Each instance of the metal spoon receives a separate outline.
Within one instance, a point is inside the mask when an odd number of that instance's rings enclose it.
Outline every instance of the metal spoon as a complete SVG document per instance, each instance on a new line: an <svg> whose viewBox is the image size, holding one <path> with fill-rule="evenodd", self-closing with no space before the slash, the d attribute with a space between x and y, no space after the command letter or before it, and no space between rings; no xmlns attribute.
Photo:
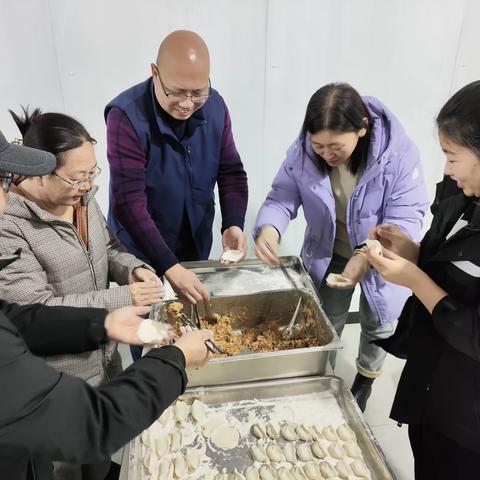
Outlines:
<svg viewBox="0 0 480 480"><path fill-rule="evenodd" d="M286 337L290 337L292 335L293 327L294 324L298 316L298 315L302 301L302 297L300 297L294 312L287 326L283 332L283 333Z"/></svg>

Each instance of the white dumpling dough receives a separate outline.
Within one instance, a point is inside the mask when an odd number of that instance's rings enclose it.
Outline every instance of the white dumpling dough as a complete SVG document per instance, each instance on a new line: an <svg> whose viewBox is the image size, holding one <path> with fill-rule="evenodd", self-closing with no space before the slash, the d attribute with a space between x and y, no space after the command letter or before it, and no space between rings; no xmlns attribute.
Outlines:
<svg viewBox="0 0 480 480"><path fill-rule="evenodd" d="M342 274L329 273L329 274L326 279L326 282L329 287L353 287L355 283L351 280L341 275Z"/></svg>
<svg viewBox="0 0 480 480"><path fill-rule="evenodd" d="M222 260L230 262L238 262L243 256L243 252L239 250L226 250L228 251L224 251L221 257Z"/></svg>
<svg viewBox="0 0 480 480"><path fill-rule="evenodd" d="M240 437L239 432L234 428L230 426L226 425L222 425L214 429L212 433L211 438L212 443L217 447L223 449L230 449L234 448L238 445Z"/></svg>
<svg viewBox="0 0 480 480"><path fill-rule="evenodd" d="M146 319L141 322L137 332L137 334L141 342L145 344L152 344L162 342L168 335L168 331L167 324L161 322L155 321L148 319Z"/></svg>
<svg viewBox="0 0 480 480"><path fill-rule="evenodd" d="M224 416L219 415L216 415L209 417L205 423L203 429L203 434L207 439L211 436L213 431L217 428L223 425L228 425L228 422Z"/></svg>

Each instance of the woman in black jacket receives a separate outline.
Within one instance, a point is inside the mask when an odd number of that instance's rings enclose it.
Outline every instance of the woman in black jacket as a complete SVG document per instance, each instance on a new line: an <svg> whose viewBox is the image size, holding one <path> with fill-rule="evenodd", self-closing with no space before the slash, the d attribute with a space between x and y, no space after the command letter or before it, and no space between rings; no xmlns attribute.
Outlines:
<svg viewBox="0 0 480 480"><path fill-rule="evenodd" d="M384 247L383 258L370 250L369 257L372 264L385 279L412 289L413 294L404 307L395 335L380 343L388 351L407 360L397 390L391 414L392 419L409 424L409 436L415 460L415 478L432 480L480 478L480 80L464 87L448 100L437 117L440 143L446 156L445 175L454 180L461 191L446 195L435 205L434 216L431 227L420 244L416 244L396 228L388 225L377 226L371 236L379 239Z"/></svg>

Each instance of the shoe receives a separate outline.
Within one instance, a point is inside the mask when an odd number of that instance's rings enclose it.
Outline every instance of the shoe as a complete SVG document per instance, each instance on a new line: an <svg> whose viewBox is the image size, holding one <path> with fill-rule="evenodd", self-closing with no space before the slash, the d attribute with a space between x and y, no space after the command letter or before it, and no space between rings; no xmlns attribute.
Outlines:
<svg viewBox="0 0 480 480"><path fill-rule="evenodd" d="M364 412L366 407L367 402L370 396L374 379L366 377L358 373L357 374L351 387L351 391L361 411Z"/></svg>

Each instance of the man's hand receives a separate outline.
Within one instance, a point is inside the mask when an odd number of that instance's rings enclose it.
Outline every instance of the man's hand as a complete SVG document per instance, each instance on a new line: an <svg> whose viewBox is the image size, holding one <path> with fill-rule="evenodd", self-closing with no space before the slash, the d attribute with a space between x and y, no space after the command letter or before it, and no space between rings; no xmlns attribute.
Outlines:
<svg viewBox="0 0 480 480"><path fill-rule="evenodd" d="M110 340L128 344L139 345L143 345L138 336L138 330L143 320L142 316L148 315L150 311L150 307L139 307L129 306L115 310L106 316L104 325L106 330L107 336Z"/></svg>
<svg viewBox="0 0 480 480"><path fill-rule="evenodd" d="M260 260L269 265L278 265L280 262L278 256L279 235L277 230L272 226L263 226L255 242L255 254Z"/></svg>
<svg viewBox="0 0 480 480"><path fill-rule="evenodd" d="M168 280L177 294L191 303L194 304L203 300L209 300L209 296L207 291L200 281L195 273L188 270L178 263L170 268L165 273L165 275Z"/></svg>
<svg viewBox="0 0 480 480"><path fill-rule="evenodd" d="M211 354L206 347L205 341L212 338L214 334L209 330L199 330L197 331L191 331L184 334L175 340L174 345L182 350L185 357L187 367L197 367L206 364L211 356Z"/></svg>
<svg viewBox="0 0 480 480"><path fill-rule="evenodd" d="M374 227L369 231L368 236L369 239L374 239L379 240L383 247L417 265L420 248L419 244L414 241L397 226L390 224L382 224Z"/></svg>
<svg viewBox="0 0 480 480"><path fill-rule="evenodd" d="M165 293L164 285L160 282L135 282L128 285L130 292L132 300L132 304L136 306L152 305L160 302Z"/></svg>
<svg viewBox="0 0 480 480"><path fill-rule="evenodd" d="M223 232L222 241L223 249L224 251L233 250L237 250L242 251L243 255L237 262L241 261L245 258L247 250L247 243L245 235L243 231L239 227L235 226L231 226ZM227 264L232 263L225 260L221 260L221 262Z"/></svg>

